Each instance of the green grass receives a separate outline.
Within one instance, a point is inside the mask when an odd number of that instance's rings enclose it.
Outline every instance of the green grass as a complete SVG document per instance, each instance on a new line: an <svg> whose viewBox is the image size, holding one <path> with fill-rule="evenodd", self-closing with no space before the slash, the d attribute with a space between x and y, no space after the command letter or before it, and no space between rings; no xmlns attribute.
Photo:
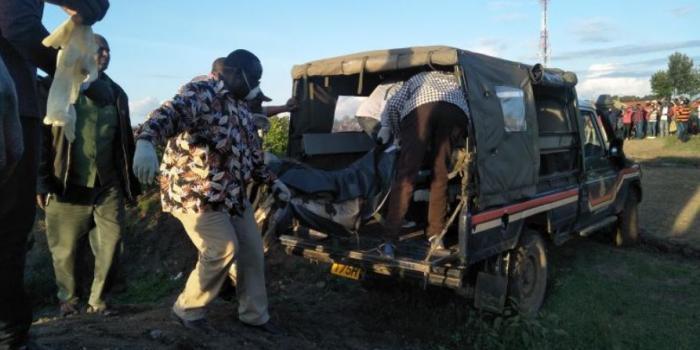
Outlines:
<svg viewBox="0 0 700 350"><path fill-rule="evenodd" d="M604 349L700 349L700 335L696 332L700 318L700 270L696 261L661 255L637 249L622 250L591 242L581 242L580 249L565 247L559 252L553 252L552 259L551 289L544 307L547 312L556 316L562 322L558 325L570 336L560 339L555 348Z"/></svg>
<svg viewBox="0 0 700 350"><path fill-rule="evenodd" d="M700 349L700 334L697 330L700 323L700 274L697 261L653 252L640 248L618 249L603 243L581 240L550 249L550 284L541 314L533 320L516 316L500 316L471 310L461 309L451 302L447 306L423 305L411 305L411 313L393 317L409 317L405 322L437 325L423 335L414 325L403 325L394 332L409 331L437 349L685 349ZM442 316L436 313L447 313Z"/></svg>
<svg viewBox="0 0 700 350"><path fill-rule="evenodd" d="M676 151L685 152L693 152L700 156L700 136L693 136L686 142L681 142L677 137L671 136L673 137L667 137L663 139L664 143L664 148Z"/></svg>
<svg viewBox="0 0 700 350"><path fill-rule="evenodd" d="M175 280L164 274L152 274L150 275L144 275L139 278L133 279L130 283L127 290L123 293L114 296L114 300L119 303L129 304L144 303L153 303L158 301L173 294L176 289L182 288L183 283L182 279Z"/></svg>

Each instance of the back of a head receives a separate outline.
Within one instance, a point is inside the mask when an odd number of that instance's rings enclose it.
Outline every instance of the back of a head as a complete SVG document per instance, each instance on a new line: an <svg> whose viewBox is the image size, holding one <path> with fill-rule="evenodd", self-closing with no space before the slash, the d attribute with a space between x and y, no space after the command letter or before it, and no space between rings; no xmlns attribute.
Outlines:
<svg viewBox="0 0 700 350"><path fill-rule="evenodd" d="M216 74L220 74L223 70L226 58L224 57L220 57L215 60L214 60L212 64L211 73Z"/></svg>
<svg viewBox="0 0 700 350"><path fill-rule="evenodd" d="M242 49L237 49L229 54L225 59L224 64L227 67L234 67L243 69L248 77L253 80L259 80L261 77L263 72L261 63L257 56L249 51Z"/></svg>

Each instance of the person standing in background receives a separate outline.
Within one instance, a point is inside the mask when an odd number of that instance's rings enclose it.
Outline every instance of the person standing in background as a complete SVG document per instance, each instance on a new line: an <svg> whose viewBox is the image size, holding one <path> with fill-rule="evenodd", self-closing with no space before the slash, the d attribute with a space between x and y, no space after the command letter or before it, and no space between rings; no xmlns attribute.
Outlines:
<svg viewBox="0 0 700 350"><path fill-rule="evenodd" d="M622 117L623 121L624 135L624 137L626 140L630 139L631 135L632 121L633 108L630 106L626 108L624 113Z"/></svg>
<svg viewBox="0 0 700 350"><path fill-rule="evenodd" d="M640 103L638 103L634 108L632 115L632 121L634 125L635 133L635 137L638 139L642 139L644 136L644 125L646 118L646 112Z"/></svg>
<svg viewBox="0 0 700 350"><path fill-rule="evenodd" d="M669 120L671 113L670 103L664 102L661 107L659 121L659 133L660 137L667 137L669 130Z"/></svg>
<svg viewBox="0 0 700 350"><path fill-rule="evenodd" d="M91 84L92 98L81 94L75 104L77 118L75 139L71 145L64 139L62 127L48 126L43 141L37 189L37 203L46 213L46 227L47 241L52 257L58 292L60 316L66 316L78 313L75 277L75 262L78 242L84 235L89 234L90 245L95 258L94 275L87 312L107 316L113 313L103 299L103 290L124 225L125 201L134 202L140 191L140 186L132 171L132 161L135 147L129 112L127 94L105 73L110 61L110 48L105 38L95 33L95 40L98 47L97 57L98 79Z"/></svg>
<svg viewBox="0 0 700 350"><path fill-rule="evenodd" d="M655 101L652 101L649 106L649 111L647 121L648 119L647 130L647 136L652 139L656 139L657 122L659 111L658 107Z"/></svg>

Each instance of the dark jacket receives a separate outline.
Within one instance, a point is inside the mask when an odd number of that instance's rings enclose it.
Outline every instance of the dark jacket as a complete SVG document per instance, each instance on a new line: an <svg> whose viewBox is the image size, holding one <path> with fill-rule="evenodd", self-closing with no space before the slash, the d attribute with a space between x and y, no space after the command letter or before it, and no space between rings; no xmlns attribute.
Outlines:
<svg viewBox="0 0 700 350"><path fill-rule="evenodd" d="M49 33L41 22L44 5L44 1L36 0L0 0L0 53L15 84L19 106L19 115L27 117L40 117L36 87L36 68L38 67L50 75L55 73L57 50L43 46L41 42ZM63 6L65 1L49 1Z"/></svg>
<svg viewBox="0 0 700 350"><path fill-rule="evenodd" d="M71 144L67 142L63 136L63 131L61 127L44 126L42 138L42 149L38 176L37 193L58 193L65 194L68 181L68 172L70 165ZM119 127L115 135L113 160L118 166L120 182L123 186L125 197L130 201L134 201L141 192L139 183L134 174L132 164L135 148L135 143L129 115L128 98L126 94L120 86L114 82L105 74L105 78L109 80L115 93L117 113L119 117ZM46 96L50 83L44 82L39 85L40 95Z"/></svg>

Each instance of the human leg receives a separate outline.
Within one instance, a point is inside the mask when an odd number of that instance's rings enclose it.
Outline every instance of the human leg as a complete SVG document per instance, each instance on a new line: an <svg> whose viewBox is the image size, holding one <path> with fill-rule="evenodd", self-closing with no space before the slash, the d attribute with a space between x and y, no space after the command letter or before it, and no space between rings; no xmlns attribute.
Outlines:
<svg viewBox="0 0 700 350"><path fill-rule="evenodd" d="M246 324L259 325L266 323L269 319L267 294L265 285L264 262L264 256L262 238L255 221L252 208L249 204L244 213L240 216L231 217L231 221L239 244L236 265L236 274L230 277L236 280L236 291L239 305L238 307L239 319Z"/></svg>
<svg viewBox="0 0 700 350"><path fill-rule="evenodd" d="M124 222L124 202L121 190L117 186L106 188L97 195L93 214L95 225L95 229L90 234L90 245L95 257L94 273L90 296L88 303L93 309L98 310L106 308L106 305L103 299L103 294L105 283L111 267L116 249L120 241Z"/></svg>
<svg viewBox="0 0 700 350"><path fill-rule="evenodd" d="M38 118L22 117L21 120L24 145L24 152L14 171L0 188L0 246L0 280L2 284L0 288L0 347L18 347L27 341L27 336L32 317L31 307L24 290L24 270L27 247L27 239L34 223L36 208L35 203L38 160L40 122Z"/></svg>
<svg viewBox="0 0 700 350"><path fill-rule="evenodd" d="M173 312L180 318L187 321L193 321L205 318L204 307L216 297L228 274L228 270L234 260L236 250L238 245L229 213L219 212L203 212L201 213L172 213L183 225L187 234L199 252L198 262L189 276L184 289L173 306Z"/></svg>

